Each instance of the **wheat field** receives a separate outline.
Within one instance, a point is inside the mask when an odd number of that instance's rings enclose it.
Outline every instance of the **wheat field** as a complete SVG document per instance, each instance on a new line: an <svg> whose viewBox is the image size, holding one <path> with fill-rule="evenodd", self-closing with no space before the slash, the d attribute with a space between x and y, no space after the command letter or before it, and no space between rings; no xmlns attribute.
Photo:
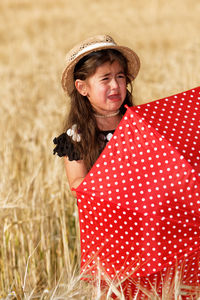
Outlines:
<svg viewBox="0 0 200 300"><path fill-rule="evenodd" d="M68 101L61 88L60 81L66 52L78 41L96 34L109 33L119 44L126 45L134 49L141 59L141 71L134 84L134 102L138 104L171 95L200 85L199 71L200 67L200 2L196 0L122 0L75 0L0 0L0 7L0 102L0 169L0 299L99 299L101 291L99 286L91 287L80 280L79 271L80 251L78 217L76 201L70 194L62 159L52 155L53 147L52 139L62 132Z"/></svg>

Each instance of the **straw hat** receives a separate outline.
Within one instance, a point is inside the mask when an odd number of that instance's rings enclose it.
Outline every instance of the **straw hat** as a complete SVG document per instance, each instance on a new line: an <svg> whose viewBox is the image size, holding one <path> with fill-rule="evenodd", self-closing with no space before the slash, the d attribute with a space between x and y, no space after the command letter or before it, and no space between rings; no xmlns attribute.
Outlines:
<svg viewBox="0 0 200 300"><path fill-rule="evenodd" d="M127 47L117 45L113 39L108 35L98 35L85 40L70 50L66 56L66 66L63 72L61 81L63 89L70 95L74 88L74 73L73 75L75 65L77 64L80 59L92 52L107 49L115 49L122 53L127 60L128 64L128 71L130 79L133 80L135 79L138 73L140 66L140 61L138 55L134 51Z"/></svg>

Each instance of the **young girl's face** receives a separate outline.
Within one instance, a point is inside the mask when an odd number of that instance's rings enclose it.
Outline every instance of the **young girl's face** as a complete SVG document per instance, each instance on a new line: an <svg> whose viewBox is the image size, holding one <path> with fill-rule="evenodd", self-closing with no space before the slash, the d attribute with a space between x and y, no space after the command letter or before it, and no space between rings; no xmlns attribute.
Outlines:
<svg viewBox="0 0 200 300"><path fill-rule="evenodd" d="M117 111L123 103L125 99L127 91L126 88L126 77L123 68L118 61L114 61L113 63L107 62L98 67L97 68L94 74L87 78L83 83L84 96L88 96L87 97L94 109L97 113L106 115L111 113Z"/></svg>

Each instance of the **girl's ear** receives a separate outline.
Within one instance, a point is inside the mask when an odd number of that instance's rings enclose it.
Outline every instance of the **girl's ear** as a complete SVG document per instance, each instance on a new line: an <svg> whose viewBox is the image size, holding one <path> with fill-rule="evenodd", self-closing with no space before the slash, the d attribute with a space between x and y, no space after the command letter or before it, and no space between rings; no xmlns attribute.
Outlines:
<svg viewBox="0 0 200 300"><path fill-rule="evenodd" d="M83 80L77 79L75 82L75 86L78 92L83 96L87 96L87 89L86 82Z"/></svg>

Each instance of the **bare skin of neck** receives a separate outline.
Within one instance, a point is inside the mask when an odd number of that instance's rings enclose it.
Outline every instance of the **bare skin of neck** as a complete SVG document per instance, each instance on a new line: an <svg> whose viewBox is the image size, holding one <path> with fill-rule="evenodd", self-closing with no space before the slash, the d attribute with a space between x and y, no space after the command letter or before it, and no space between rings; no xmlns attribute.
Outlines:
<svg viewBox="0 0 200 300"><path fill-rule="evenodd" d="M122 118L122 116L120 113L119 115L111 117L105 118L96 118L97 124L99 129L103 131L111 130L115 130L117 127Z"/></svg>

